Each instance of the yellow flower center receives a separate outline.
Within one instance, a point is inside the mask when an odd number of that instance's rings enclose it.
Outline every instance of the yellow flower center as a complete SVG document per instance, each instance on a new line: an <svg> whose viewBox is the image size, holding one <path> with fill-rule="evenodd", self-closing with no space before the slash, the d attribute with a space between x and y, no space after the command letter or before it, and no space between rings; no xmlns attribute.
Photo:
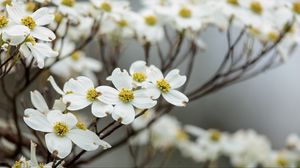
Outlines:
<svg viewBox="0 0 300 168"><path fill-rule="evenodd" d="M56 12L55 15L55 19L54 17L55 22L60 23L62 21L63 17L63 16L60 12Z"/></svg>
<svg viewBox="0 0 300 168"><path fill-rule="evenodd" d="M135 81L140 82L144 82L147 78L145 74L141 72L135 72L132 76Z"/></svg>
<svg viewBox="0 0 300 168"><path fill-rule="evenodd" d="M221 132L217 130L211 130L210 133L210 138L211 140L216 142L220 140L221 136Z"/></svg>
<svg viewBox="0 0 300 168"><path fill-rule="evenodd" d="M162 92L166 93L170 91L171 87L170 85L166 80L162 79L163 80L158 80L157 82L157 86Z"/></svg>
<svg viewBox="0 0 300 168"><path fill-rule="evenodd" d="M72 91L67 91L66 94L67 95L75 93Z"/></svg>
<svg viewBox="0 0 300 168"><path fill-rule="evenodd" d="M8 22L9 22L6 16L0 16L0 28L2 28L6 26L7 26Z"/></svg>
<svg viewBox="0 0 300 168"><path fill-rule="evenodd" d="M94 88L92 88L88 90L87 93L86 98L90 101L95 101L97 97L101 95L101 93L100 92L96 92L98 91Z"/></svg>
<svg viewBox="0 0 300 168"><path fill-rule="evenodd" d="M192 15L192 11L189 9L185 7L181 9L180 8L179 14L181 17L186 18L190 18Z"/></svg>
<svg viewBox="0 0 300 168"><path fill-rule="evenodd" d="M54 133L58 136L63 137L69 132L69 128L68 127L65 123L61 122L58 122L54 125L53 130L54 128Z"/></svg>
<svg viewBox="0 0 300 168"><path fill-rule="evenodd" d="M289 167L288 166L288 162L284 157L280 156L278 156L276 161L279 166L283 168Z"/></svg>
<svg viewBox="0 0 300 168"><path fill-rule="evenodd" d="M232 5L238 6L239 4L238 0L227 0L227 4L228 3Z"/></svg>
<svg viewBox="0 0 300 168"><path fill-rule="evenodd" d="M249 27L249 30L248 28L249 33L253 34L254 35L260 35L261 31L260 33L260 30L254 27Z"/></svg>
<svg viewBox="0 0 300 168"><path fill-rule="evenodd" d="M72 60L77 61L80 59L80 53L77 51L72 54L71 55Z"/></svg>
<svg viewBox="0 0 300 168"><path fill-rule="evenodd" d="M153 26L157 24L157 18L155 16L151 15L147 16L145 16L144 19L146 24L150 26Z"/></svg>
<svg viewBox="0 0 300 168"><path fill-rule="evenodd" d="M33 45L37 44L36 43L35 38L31 36L28 36L25 40L25 42L28 42L32 44Z"/></svg>
<svg viewBox="0 0 300 168"><path fill-rule="evenodd" d="M32 2L27 2L26 6L26 10L30 12L34 12L37 7L36 3Z"/></svg>
<svg viewBox="0 0 300 168"><path fill-rule="evenodd" d="M269 32L268 34L268 38L272 41L274 42L278 40L279 36L280 35L276 32Z"/></svg>
<svg viewBox="0 0 300 168"><path fill-rule="evenodd" d="M111 12L112 11L112 7L111 4L110 4L107 2L103 2L100 7L101 9L107 12Z"/></svg>
<svg viewBox="0 0 300 168"><path fill-rule="evenodd" d="M294 2L293 5L293 11L298 14L300 14L300 2Z"/></svg>
<svg viewBox="0 0 300 168"><path fill-rule="evenodd" d="M119 93L119 99L125 103L129 103L130 102L134 99L134 95L133 91L129 89L123 88Z"/></svg>
<svg viewBox="0 0 300 168"><path fill-rule="evenodd" d="M7 5L11 6L12 4L12 0L5 0L2 2L2 6L6 6Z"/></svg>
<svg viewBox="0 0 300 168"><path fill-rule="evenodd" d="M61 4L62 4L69 7L73 7L75 4L75 0L61 0Z"/></svg>
<svg viewBox="0 0 300 168"><path fill-rule="evenodd" d="M13 164L12 168L22 168L22 162L20 161L15 161L14 166Z"/></svg>
<svg viewBox="0 0 300 168"><path fill-rule="evenodd" d="M31 30L35 28L36 24L35 20L30 16L27 16L21 19L21 21L22 23L30 29L31 29Z"/></svg>
<svg viewBox="0 0 300 168"><path fill-rule="evenodd" d="M263 11L263 7L260 2L256 1L253 1L250 5L250 9L254 12L258 14L262 14Z"/></svg>
<svg viewBox="0 0 300 168"><path fill-rule="evenodd" d="M188 140L188 136L186 132L182 130L181 130L177 131L177 132L176 136L178 140L182 140L183 141Z"/></svg>
<svg viewBox="0 0 300 168"><path fill-rule="evenodd" d="M87 130L87 129L86 125L82 122L78 121L76 125L76 127L82 130Z"/></svg>
<svg viewBox="0 0 300 168"><path fill-rule="evenodd" d="M128 26L128 22L126 20L122 19L122 20L117 21L117 23L120 27L124 27Z"/></svg>

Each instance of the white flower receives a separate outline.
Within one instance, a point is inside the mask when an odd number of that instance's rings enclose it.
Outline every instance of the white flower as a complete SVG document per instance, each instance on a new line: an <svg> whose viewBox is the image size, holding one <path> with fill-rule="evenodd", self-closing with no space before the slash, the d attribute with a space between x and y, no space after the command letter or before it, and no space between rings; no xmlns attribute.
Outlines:
<svg viewBox="0 0 300 168"><path fill-rule="evenodd" d="M19 50L22 55L26 58L30 60L32 58L34 58L36 61L37 65L39 68L43 68L45 64L45 60L46 58L50 58L58 56L58 52L54 51L50 46L45 43L37 43L35 39L31 36L27 36L24 43L21 45Z"/></svg>
<svg viewBox="0 0 300 168"><path fill-rule="evenodd" d="M153 146L158 149L166 149L173 146L177 145L178 141L184 139L182 140L186 140L186 134L181 134L183 133L182 130L180 123L175 117L169 115L165 115L161 117L151 126L150 130L151 132L150 134L152 138L150 139Z"/></svg>
<svg viewBox="0 0 300 168"><path fill-rule="evenodd" d="M147 42L154 43L158 42L163 39L164 35L164 31L159 16L152 10L145 10L141 12L139 17L137 18L136 29L137 34L140 41L143 42Z"/></svg>
<svg viewBox="0 0 300 168"><path fill-rule="evenodd" d="M219 131L214 129L206 130L193 126L189 125L188 124L185 128L186 131L197 137L196 142L196 143L198 146L199 149L200 147L205 154L206 159L211 160L211 161L215 160L220 156L221 156L224 144L226 144L227 140L227 135Z"/></svg>
<svg viewBox="0 0 300 168"><path fill-rule="evenodd" d="M266 160L263 164L264 167L270 167L291 168L296 168L298 164L299 160L299 158L297 154L287 150L283 150L281 151L272 151L269 155L268 160Z"/></svg>
<svg viewBox="0 0 300 168"><path fill-rule="evenodd" d="M112 112L113 107L111 105L103 103L105 98L109 97L111 96L106 94L108 94L112 91L115 91L111 88L106 86L100 86L95 88L94 84L93 83L89 78L82 76L76 78L76 80L72 79L71 79L67 82L66 82L65 86L69 86L67 87L70 88L69 93L63 96L63 101L67 103L68 104L69 102L68 110L74 111L82 109L90 105L91 105L93 115L97 117L105 117Z"/></svg>
<svg viewBox="0 0 300 168"><path fill-rule="evenodd" d="M35 111L37 111L43 114L47 115L49 111L50 111L48 106L44 98L39 91L35 90L37 91L34 91L30 93L31 97L31 101L33 105L36 109ZM33 108L32 110L34 110Z"/></svg>
<svg viewBox="0 0 300 168"><path fill-rule="evenodd" d="M77 19L78 15L78 14L75 9L76 1L77 0L53 0L53 3L57 5L58 7L58 9L61 13L70 17L73 19Z"/></svg>
<svg viewBox="0 0 300 168"><path fill-rule="evenodd" d="M113 84L117 89L112 88L109 94L102 95L104 96L103 100L105 103L115 105L112 115L112 116L115 120L120 121L124 124L129 124L134 121L135 117L135 112L134 107L141 109L147 109L151 108L156 105L157 102L151 99L147 89L142 89L136 90L133 88L132 79L129 75L127 71L125 69L123 72L118 68L116 68L112 73L111 77L110 75L110 80L111 80Z"/></svg>
<svg viewBox="0 0 300 168"><path fill-rule="evenodd" d="M84 52L82 51L76 51L70 56L66 56L69 58L65 58L58 62L53 65L50 69L52 73L65 79L68 79L75 76L82 75L86 76L90 78L94 81L96 81L96 77L94 73L95 72L100 72L102 68L102 64L97 60L86 56Z"/></svg>
<svg viewBox="0 0 300 168"><path fill-rule="evenodd" d="M263 136L258 134L252 130L241 130L232 135L228 140L227 144L226 142L226 147L224 144L224 151L226 155L230 157L230 160L233 166L235 166L240 167L238 166L247 167L257 167L257 165L262 163L267 160L268 156L270 152L270 142Z"/></svg>
<svg viewBox="0 0 300 168"><path fill-rule="evenodd" d="M176 106L186 106L189 100L184 94L176 90L174 90L182 86L186 81L186 76L181 76L178 69L173 70L168 73L164 79L164 77L162 73L158 68L153 65L151 65L148 70L149 75L148 73L149 80L153 83L147 86L147 88L151 90L152 91L150 91L154 99L156 99L160 97L160 95L162 95L166 101Z"/></svg>
<svg viewBox="0 0 300 168"><path fill-rule="evenodd" d="M36 147L37 145L35 143L31 142L30 155L30 160L27 161L24 157L20 157L22 158L18 161L17 160L13 166L13 168L42 168L40 167L45 168L51 168L53 166L53 162L51 162L47 164L42 163L38 163L36 153ZM63 168L62 163L64 162L60 163L57 167L59 168Z"/></svg>
<svg viewBox="0 0 300 168"><path fill-rule="evenodd" d="M45 137L46 145L50 153L57 152L57 156L60 158L64 158L70 154L72 149L72 142L81 148L87 151L92 151L97 149L100 145L109 149L110 145L104 141L100 140L98 136L94 133L88 130L79 128L75 125L79 122L74 115L70 113L63 114L62 112L58 111L53 111L49 112L46 116L36 111L26 109L25 112L24 120L27 125L33 129L39 131L46 133Z"/></svg>
<svg viewBox="0 0 300 168"><path fill-rule="evenodd" d="M134 86L145 86L145 84L149 82L149 79L147 71L148 68L145 61L135 61L135 62L131 64L129 71L130 74L132 78Z"/></svg>
<svg viewBox="0 0 300 168"><path fill-rule="evenodd" d="M173 20L171 22L171 23L177 30L182 31L189 29L193 31L199 31L202 25L200 18L199 12L199 8L196 8L198 7L187 3L182 4L174 5L169 9L170 11L170 15L171 15L169 19Z"/></svg>
<svg viewBox="0 0 300 168"><path fill-rule="evenodd" d="M49 13L49 9L45 7L39 9L33 13L32 14L28 14L21 8L19 4L14 4L14 6L7 6L7 10L9 18L17 25L11 26L10 30L11 29L15 29L19 31L25 32L29 31L31 36L44 41L51 41L55 39L56 37L54 33L49 29L43 26L50 24L54 19L54 15Z"/></svg>

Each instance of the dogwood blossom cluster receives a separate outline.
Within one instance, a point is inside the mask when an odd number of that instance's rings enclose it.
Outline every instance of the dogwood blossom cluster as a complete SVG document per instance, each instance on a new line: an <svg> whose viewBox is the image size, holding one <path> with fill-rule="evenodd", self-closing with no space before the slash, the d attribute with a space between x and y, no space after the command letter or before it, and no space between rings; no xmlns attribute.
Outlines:
<svg viewBox="0 0 300 168"><path fill-rule="evenodd" d="M84 76L80 76L75 79L71 79L65 83L61 90L51 75L48 79L54 88L62 97L56 100L53 107L49 108L45 100L39 91L35 91L31 92L31 99L32 103L35 108L29 108L24 111L24 121L32 129L45 133L45 139L47 147L50 153L56 152L57 157L64 158L70 154L72 150L72 143L87 151L95 150L100 146L107 148L111 147L108 143L100 139L97 134L89 130L87 125L72 113L83 109L91 105L91 113L98 118L102 118L111 115L113 119L123 124L129 124L133 122L136 116L136 110L140 110L153 108L157 103L156 99L161 96L168 102L176 106L185 106L188 102L188 98L182 93L176 90L185 83L186 77L180 75L177 69L171 71L164 77L162 72L158 68L153 65L147 66L144 61L135 61L130 68L130 73L117 67L107 79L112 82L113 86L95 86L91 79Z"/></svg>
<svg viewBox="0 0 300 168"><path fill-rule="evenodd" d="M280 150L275 150L271 148L271 144L267 137L259 134L253 130L240 130L234 133L222 132L216 129L210 129L206 130L192 125L184 125L173 116L171 115L165 115L159 118L149 129L145 130L140 134L131 139L131 144L141 146L148 145L150 144L156 151L165 152L173 148L177 149L183 156L191 159L198 163L208 163L212 164L217 162L218 159L226 157L231 165L235 167L256 167L260 166L265 167L279 167L283 168L288 167L295 167L299 166L299 154L300 138L295 134L291 134L287 139L285 148ZM139 130L149 123L149 122L155 115L155 110L148 110L144 116L135 120L132 125L135 130Z"/></svg>

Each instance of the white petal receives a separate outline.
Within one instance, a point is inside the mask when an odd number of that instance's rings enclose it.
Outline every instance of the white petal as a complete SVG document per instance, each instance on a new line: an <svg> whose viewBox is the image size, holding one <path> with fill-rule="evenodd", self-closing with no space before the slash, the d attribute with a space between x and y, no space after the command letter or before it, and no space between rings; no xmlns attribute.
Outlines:
<svg viewBox="0 0 300 168"><path fill-rule="evenodd" d="M54 111L50 111L47 116L48 121L52 124L53 127L57 122L62 122L66 124L69 128L70 129L74 127L77 123L78 121L76 117L76 116L71 113L64 114L61 112L57 110L52 110Z"/></svg>
<svg viewBox="0 0 300 168"><path fill-rule="evenodd" d="M106 114L111 114L113 110L113 106L112 105L108 105L103 103L99 101L95 101L94 103L93 101L92 108L92 114L97 117L100 118L105 117L108 115Z"/></svg>
<svg viewBox="0 0 300 168"><path fill-rule="evenodd" d="M86 150L87 151L91 151L96 150L99 146L101 142L100 143L100 138L93 132L88 130L72 129L67 135L67 137L71 139L73 142L74 143L82 149Z"/></svg>
<svg viewBox="0 0 300 168"><path fill-rule="evenodd" d="M32 58L32 56L31 52L26 44L25 44L21 45L21 46L19 50L22 55L26 58L28 59Z"/></svg>
<svg viewBox="0 0 300 168"><path fill-rule="evenodd" d="M54 153L52 152L57 151L58 153L58 157L60 158L64 158L70 154L72 149L72 144L71 140L66 137L59 137L54 134L55 133L49 133L45 135L45 137L46 145L50 153Z"/></svg>
<svg viewBox="0 0 300 168"><path fill-rule="evenodd" d="M85 95L86 94L86 90L89 88L84 88L77 80L71 79L65 83L63 90L65 93L69 92L73 92L73 93Z"/></svg>
<svg viewBox="0 0 300 168"><path fill-rule="evenodd" d="M155 81L160 80L164 78L162 73L160 69L159 70L156 66L152 65L147 69L147 76L151 82L152 81L155 85L156 83L157 82Z"/></svg>
<svg viewBox="0 0 300 168"><path fill-rule="evenodd" d="M36 26L33 30L32 32L31 30L31 35L36 38L44 41L51 41L55 39L56 37L56 35L49 29L45 27Z"/></svg>
<svg viewBox="0 0 300 168"><path fill-rule="evenodd" d="M140 109L148 109L154 107L157 103L157 101L155 101L150 98L135 98L132 103L134 106Z"/></svg>
<svg viewBox="0 0 300 168"><path fill-rule="evenodd" d="M40 112L36 110L32 109L26 109L24 113L24 117L23 118L25 123L31 128L38 131L45 132L52 132L52 127L50 122L48 121L46 116Z"/></svg>
<svg viewBox="0 0 300 168"><path fill-rule="evenodd" d="M86 107L92 103L92 102L87 100L86 97L86 96L75 94L68 94L63 97L63 101L67 103L71 103L70 104L67 109L72 111L76 110L80 110Z"/></svg>
<svg viewBox="0 0 300 168"><path fill-rule="evenodd" d="M32 14L32 16L34 19L37 25L41 26L46 25L52 22L53 20L54 22L54 15L50 14L49 9L45 7L43 7L39 9Z"/></svg>
<svg viewBox="0 0 300 168"><path fill-rule="evenodd" d="M173 69L175 70L170 71L167 75L165 79L167 81L170 83L172 89L175 89L180 87L185 83L187 78L185 77L187 76L183 76L179 74L179 70L177 69Z"/></svg>
<svg viewBox="0 0 300 168"><path fill-rule="evenodd" d="M131 89L132 89L132 82L131 78L126 70L123 71L123 72L119 69L121 68L116 68L112 73L111 78L112 82L117 89L120 90L124 88Z"/></svg>
<svg viewBox="0 0 300 168"><path fill-rule="evenodd" d="M63 102L62 98L61 97L60 99L58 99L54 101L53 110L65 111L67 108L66 104Z"/></svg>
<svg viewBox="0 0 300 168"><path fill-rule="evenodd" d="M31 101L34 107L41 112L45 114L47 114L49 110L48 106L44 98L39 91L34 91L32 92L31 93Z"/></svg>
<svg viewBox="0 0 300 168"><path fill-rule="evenodd" d="M146 67L146 62L144 61L138 61L134 62L130 67L130 70L129 71L131 75L136 72L144 72L145 74L146 70L147 66Z"/></svg>
<svg viewBox="0 0 300 168"><path fill-rule="evenodd" d="M55 91L60 94L63 95L65 94L60 88L55 81L53 77L54 76L49 76L48 80L51 84Z"/></svg>
<svg viewBox="0 0 300 168"><path fill-rule="evenodd" d="M25 40L27 36L30 32L30 29L27 27L23 25L16 25L9 27L5 32L4 30L2 37L4 41L9 42L10 45L17 45L21 43Z"/></svg>
<svg viewBox="0 0 300 168"><path fill-rule="evenodd" d="M160 97L161 93L161 91L156 87L157 86L151 83L146 83L144 87L145 87L147 91L150 95L151 98L154 99L158 99Z"/></svg>
<svg viewBox="0 0 300 168"><path fill-rule="evenodd" d="M92 80L87 77L83 76L80 76L76 78L79 83L85 88L90 89L90 88L94 88L94 85Z"/></svg>
<svg viewBox="0 0 300 168"><path fill-rule="evenodd" d="M25 17L25 13L26 14L20 5L15 4L12 6L7 5L6 10L7 8L7 12L9 16L9 18L11 18L14 22L19 23L20 23L22 18Z"/></svg>
<svg viewBox="0 0 300 168"><path fill-rule="evenodd" d="M30 43L26 43L26 44L30 49L33 56L36 60L38 64L39 69L44 67L44 63L45 57L54 57L58 55L58 53L50 48L51 47L47 45L42 43L38 43L34 45L33 45Z"/></svg>
<svg viewBox="0 0 300 168"><path fill-rule="evenodd" d="M120 103L122 104L117 104L114 108L114 110L112 114L113 119L117 121L121 120L121 123L127 125L133 122L135 118L135 111L132 105L130 104L126 104Z"/></svg>
<svg viewBox="0 0 300 168"><path fill-rule="evenodd" d="M101 93L101 95L98 99L107 104L111 104L113 105L117 104L118 101L119 103L119 99L118 97L119 91L118 91L115 89L111 87L107 86L100 86L96 88L97 91Z"/></svg>
<svg viewBox="0 0 300 168"><path fill-rule="evenodd" d="M170 103L176 106L186 106L187 102L188 104L189 99L182 93L176 90L170 90L168 93L164 93L162 94L165 100Z"/></svg>

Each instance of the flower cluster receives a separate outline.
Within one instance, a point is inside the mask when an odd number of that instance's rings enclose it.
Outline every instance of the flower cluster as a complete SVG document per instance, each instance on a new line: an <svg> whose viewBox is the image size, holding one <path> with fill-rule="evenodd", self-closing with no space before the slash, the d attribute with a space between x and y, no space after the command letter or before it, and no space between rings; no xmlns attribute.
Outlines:
<svg viewBox="0 0 300 168"><path fill-rule="evenodd" d="M225 157L229 160L230 164L235 167L256 167L260 166L267 167L279 167L283 168L288 167L295 167L299 166L299 156L300 138L294 134L290 135L287 139L286 148L281 150L272 150L270 141L264 136L257 133L253 130L240 130L234 133L222 132L215 129L210 129L206 130L192 125L182 125L174 116L166 115L162 117L148 129L131 139L131 144L136 145L146 145L150 144L154 149L163 152L175 148L179 150L183 156L194 160L195 162L204 163L216 164L219 159ZM144 127L155 116L153 110L149 110L144 116L133 122L133 128L137 130Z"/></svg>
<svg viewBox="0 0 300 168"><path fill-rule="evenodd" d="M64 84L63 90L59 88L52 76L48 79L51 83L53 87L62 97L57 99L52 109L49 108L41 94L37 91L31 92L31 100L35 109L30 108L25 110L24 115L24 121L29 127L37 131L46 132L45 139L47 147L50 153L56 152L58 157L63 158L70 154L72 147L72 142L81 148L88 151L95 150L100 146L107 148L111 146L104 141L100 140L96 133L89 130L85 123L75 116L72 112L81 110L91 105L91 111L94 116L98 118L102 118L111 114L113 119L124 124L129 124L133 122L136 116L136 109L142 110L152 108L157 104L157 100L162 94L166 101L176 106L185 106L189 99L182 93L176 90L185 83L186 77L179 75L179 70L173 70L168 73L165 78L160 70L153 65L148 67L144 61L135 61L130 68L130 74L125 70L122 71L117 67L107 79L111 81L115 88L108 86L99 86L95 87L91 79L81 76L75 79L71 79Z"/></svg>
<svg viewBox="0 0 300 168"><path fill-rule="evenodd" d="M41 8L33 12L27 11L26 10L23 3L16 1L9 1L12 3L6 4L5 8L1 12L0 21L1 33L2 37L1 42L2 47L5 47L7 51L7 59L16 55L21 55L30 60L34 59L40 69L44 67L44 60L51 57L55 57L59 54L52 49L48 43L54 41L56 36L51 29L45 27L54 21L54 16L47 7ZM10 52L13 47L19 48L17 52Z"/></svg>

